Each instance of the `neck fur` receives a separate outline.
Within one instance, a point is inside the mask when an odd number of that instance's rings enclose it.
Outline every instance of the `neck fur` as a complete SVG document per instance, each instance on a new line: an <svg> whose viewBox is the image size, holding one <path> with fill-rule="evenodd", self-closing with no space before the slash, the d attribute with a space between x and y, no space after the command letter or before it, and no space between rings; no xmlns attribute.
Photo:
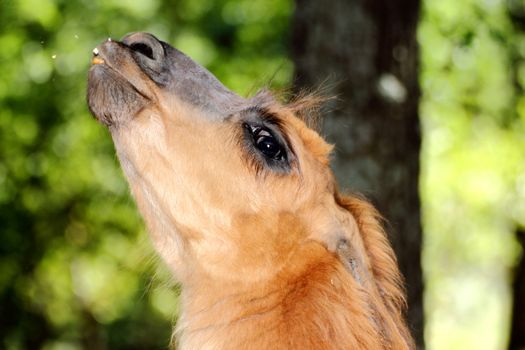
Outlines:
<svg viewBox="0 0 525 350"><path fill-rule="evenodd" d="M216 280L196 274L183 288L182 301L183 312L179 320L175 335L178 339L178 348L185 349L368 349L407 348L392 346L392 342L404 342L400 335L388 329L389 320L383 320L380 310L373 308L369 294L351 275L337 257L318 242L310 241L305 243L292 255L284 268L270 280L247 284Z"/></svg>

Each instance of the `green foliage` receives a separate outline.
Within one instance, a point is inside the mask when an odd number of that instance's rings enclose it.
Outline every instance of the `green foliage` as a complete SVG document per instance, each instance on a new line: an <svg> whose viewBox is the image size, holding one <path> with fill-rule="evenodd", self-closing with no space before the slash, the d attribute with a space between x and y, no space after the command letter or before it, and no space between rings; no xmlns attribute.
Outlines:
<svg viewBox="0 0 525 350"><path fill-rule="evenodd" d="M422 183L421 188L424 217L424 263L426 286L425 304L427 317L426 338L430 349L501 349L506 346L510 317L510 270L520 253L513 234L516 226L525 225L525 150L523 101L524 81L522 68L525 62L524 34L513 25L507 5L512 3L501 0L481 1L427 0L425 6L419 32L419 40L422 47L422 64L421 81L423 93L421 112L424 139L422 154Z"/></svg>
<svg viewBox="0 0 525 350"><path fill-rule="evenodd" d="M31 0L0 2L0 233L0 349L155 349L167 347L177 310L177 290L170 285L167 271L157 271L150 245L118 165L108 133L89 116L85 101L86 76L93 47L109 36L119 38L131 31L149 31L178 47L209 68L230 87L242 94L253 92L271 78L275 87L283 87L290 81L292 68L286 56L288 19L292 9L291 2L275 0L198 1L184 0L174 3L160 0L142 1L101 0L97 1Z"/></svg>

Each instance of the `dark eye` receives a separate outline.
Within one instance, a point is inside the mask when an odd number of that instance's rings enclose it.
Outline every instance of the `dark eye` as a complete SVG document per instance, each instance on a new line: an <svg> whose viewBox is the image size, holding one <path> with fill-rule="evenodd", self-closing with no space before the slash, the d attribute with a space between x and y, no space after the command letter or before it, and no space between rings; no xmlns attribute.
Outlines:
<svg viewBox="0 0 525 350"><path fill-rule="evenodd" d="M253 137L254 146L263 154L267 157L275 160L279 160L283 159L284 152L282 146L276 138L272 134L269 130L263 127L257 126L253 126L247 125L248 130L249 130Z"/></svg>

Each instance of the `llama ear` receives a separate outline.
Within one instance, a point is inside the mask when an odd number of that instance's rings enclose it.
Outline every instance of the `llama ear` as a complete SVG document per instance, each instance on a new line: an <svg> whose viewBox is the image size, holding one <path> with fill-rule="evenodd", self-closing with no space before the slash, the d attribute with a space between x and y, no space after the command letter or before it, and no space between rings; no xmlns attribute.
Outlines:
<svg viewBox="0 0 525 350"><path fill-rule="evenodd" d="M356 196L343 196L336 192L334 198L338 208L330 213L329 221L324 227L323 232L315 238L325 245L327 249L336 255L347 270L362 287L375 289L390 309L401 310L405 308L404 290L402 286L401 277L397 267L397 261L381 224L382 218L374 207L367 201Z"/></svg>
<svg viewBox="0 0 525 350"><path fill-rule="evenodd" d="M337 242L335 252L341 262L345 267L348 272L351 273L355 280L359 285L363 285L367 281L369 280L369 275L363 255L359 253L355 246L345 237L340 237Z"/></svg>
<svg viewBox="0 0 525 350"><path fill-rule="evenodd" d="M389 243L385 232L381 224L383 219L374 207L367 201L361 198L354 196L344 196L336 194L335 198L340 207L344 208L354 219L356 224L360 242L362 242L362 251L365 255L364 259L371 278L378 290L381 296L390 309L394 309L399 311L406 308L402 279L397 266L397 261L394 252Z"/></svg>
<svg viewBox="0 0 525 350"><path fill-rule="evenodd" d="M414 348L408 329L403 321L403 314L407 307L401 275L398 269L395 254L388 241L386 234L381 225L382 219L376 209L366 200L353 196L343 196L336 194L335 199L339 206L344 209L354 218L357 228L358 235L363 245L363 250L367 264L367 268L370 278L365 281L365 288L370 287L369 291L382 301L383 306L377 306L379 312L394 316L393 322L389 328L397 330L396 334L407 344L408 348Z"/></svg>
<svg viewBox="0 0 525 350"><path fill-rule="evenodd" d="M353 277L358 284L362 285L370 279L371 275L370 264L359 228L358 222L352 212L345 207L340 205L336 200L339 205L335 206L335 210L331 211L328 220L321 231L315 238L323 244L331 252L336 255L344 267Z"/></svg>

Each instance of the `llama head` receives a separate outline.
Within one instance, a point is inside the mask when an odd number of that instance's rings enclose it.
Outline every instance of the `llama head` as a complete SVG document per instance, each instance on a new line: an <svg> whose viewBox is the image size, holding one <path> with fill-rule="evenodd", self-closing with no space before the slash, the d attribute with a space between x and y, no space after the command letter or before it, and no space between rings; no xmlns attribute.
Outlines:
<svg viewBox="0 0 525 350"><path fill-rule="evenodd" d="M294 247L308 240L318 240L334 252L341 239L352 240L357 225L352 216L338 203L334 180L329 165L331 146L296 116L301 102L286 106L278 102L267 92L262 92L251 98L242 98L225 87L210 73L179 51L149 34L133 33L119 41L108 40L94 50L93 64L89 72L88 103L92 114L109 128L122 166L157 249L182 280L189 264L193 263L211 275L234 278L263 278L278 270ZM352 245L362 252L362 241L356 240ZM249 271L249 277L241 271Z"/></svg>

